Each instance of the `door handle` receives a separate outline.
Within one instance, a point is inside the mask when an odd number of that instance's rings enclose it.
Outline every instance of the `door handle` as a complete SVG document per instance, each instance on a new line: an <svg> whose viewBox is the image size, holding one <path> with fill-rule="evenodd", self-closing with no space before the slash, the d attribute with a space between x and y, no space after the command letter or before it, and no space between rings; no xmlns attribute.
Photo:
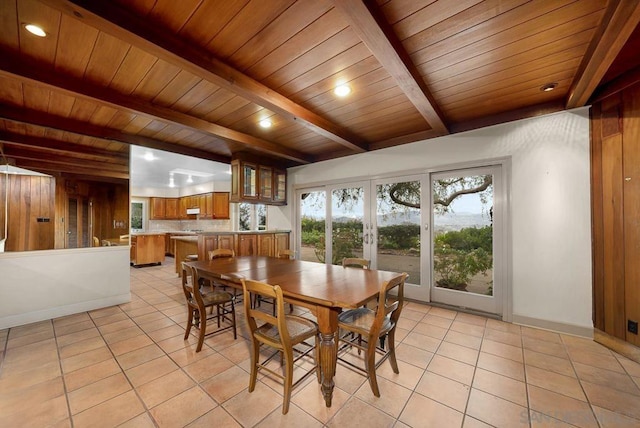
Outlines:
<svg viewBox="0 0 640 428"><path fill-rule="evenodd" d="M369 234L367 233L366 232L363 236L363 240L365 244L369 244L369 238L368 240Z"/></svg>

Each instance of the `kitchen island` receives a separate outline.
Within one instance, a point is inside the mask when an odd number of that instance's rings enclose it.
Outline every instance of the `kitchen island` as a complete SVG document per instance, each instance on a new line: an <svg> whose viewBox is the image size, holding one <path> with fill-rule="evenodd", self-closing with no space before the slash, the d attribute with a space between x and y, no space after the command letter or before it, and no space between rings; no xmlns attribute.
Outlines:
<svg viewBox="0 0 640 428"><path fill-rule="evenodd" d="M172 242L172 248L174 249L175 265L175 271L179 276L181 273L181 263L187 255L193 254L197 254L198 246L198 236L194 235L177 235L169 237Z"/></svg>
<svg viewBox="0 0 640 428"><path fill-rule="evenodd" d="M165 233L137 233L131 235L130 263L134 266L153 264L161 264L165 259Z"/></svg>

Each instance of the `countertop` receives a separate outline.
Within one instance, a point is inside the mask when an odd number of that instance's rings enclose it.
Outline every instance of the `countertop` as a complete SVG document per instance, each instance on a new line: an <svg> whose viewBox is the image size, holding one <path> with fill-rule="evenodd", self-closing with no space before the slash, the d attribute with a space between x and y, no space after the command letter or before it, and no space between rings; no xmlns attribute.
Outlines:
<svg viewBox="0 0 640 428"><path fill-rule="evenodd" d="M188 242L197 242L198 240L198 236L194 235L179 235L175 236L171 236L170 239L175 240L183 241Z"/></svg>

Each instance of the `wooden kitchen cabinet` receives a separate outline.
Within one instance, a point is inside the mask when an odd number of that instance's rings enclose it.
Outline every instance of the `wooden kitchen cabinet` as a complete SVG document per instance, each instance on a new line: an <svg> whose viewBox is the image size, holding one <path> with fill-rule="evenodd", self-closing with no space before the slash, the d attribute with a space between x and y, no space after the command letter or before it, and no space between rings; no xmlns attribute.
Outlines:
<svg viewBox="0 0 640 428"><path fill-rule="evenodd" d="M286 205L286 171L267 165L263 165L256 162L248 161L241 159L235 159L231 161L232 181L230 198L231 202L263 203L269 205Z"/></svg>
<svg viewBox="0 0 640 428"><path fill-rule="evenodd" d="M179 198L166 198L165 203L165 219L179 219Z"/></svg>
<svg viewBox="0 0 640 428"><path fill-rule="evenodd" d="M166 217L166 198L152 197L150 200L150 219L155 220L164 220Z"/></svg>
<svg viewBox="0 0 640 428"><path fill-rule="evenodd" d="M217 219L230 219L230 209L229 205L230 197L229 192L213 192L211 197L212 203L212 218Z"/></svg>
<svg viewBox="0 0 640 428"><path fill-rule="evenodd" d="M273 200L274 204L279 205L286 205L286 171L277 169L274 169L273 176Z"/></svg>
<svg viewBox="0 0 640 428"><path fill-rule="evenodd" d="M283 232L279 233L275 233L274 236L274 256L277 256L280 252L280 251L289 249L289 233L286 233Z"/></svg>
<svg viewBox="0 0 640 428"><path fill-rule="evenodd" d="M131 264L135 265L156 264L161 264L165 258L165 234L152 234L148 235L137 235L131 236L131 250L130 254L131 258Z"/></svg>
<svg viewBox="0 0 640 428"><path fill-rule="evenodd" d="M275 241L274 234L261 234L257 235L258 245L258 255L263 256L274 257L276 253L275 252Z"/></svg>
<svg viewBox="0 0 640 428"><path fill-rule="evenodd" d="M258 254L258 236L254 234L239 234L238 237L237 252L238 256L250 256Z"/></svg>

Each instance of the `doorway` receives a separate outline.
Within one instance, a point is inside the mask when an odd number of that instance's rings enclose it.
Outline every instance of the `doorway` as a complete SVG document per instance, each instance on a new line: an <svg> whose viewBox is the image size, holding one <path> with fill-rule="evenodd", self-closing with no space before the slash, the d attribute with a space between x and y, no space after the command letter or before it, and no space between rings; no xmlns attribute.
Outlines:
<svg viewBox="0 0 640 428"><path fill-rule="evenodd" d="M93 233L92 228L92 204L85 198L75 196L67 198L66 232L66 248L84 248L92 246L92 239Z"/></svg>

